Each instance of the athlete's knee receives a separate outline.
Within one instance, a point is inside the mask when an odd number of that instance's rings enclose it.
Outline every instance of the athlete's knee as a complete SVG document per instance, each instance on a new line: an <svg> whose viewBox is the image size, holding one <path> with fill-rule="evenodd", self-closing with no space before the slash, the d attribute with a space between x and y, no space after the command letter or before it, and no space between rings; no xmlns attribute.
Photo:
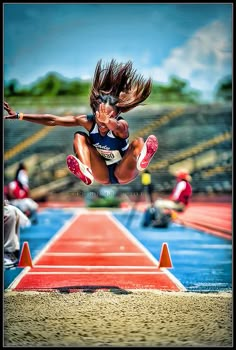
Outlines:
<svg viewBox="0 0 236 350"><path fill-rule="evenodd" d="M144 141L142 137L136 137L130 144L129 149L133 156L136 157L139 155L143 147L144 143Z"/></svg>
<svg viewBox="0 0 236 350"><path fill-rule="evenodd" d="M142 137L137 137L131 142L130 146L131 144L131 147L135 148L138 147L142 147L144 143L144 141Z"/></svg>
<svg viewBox="0 0 236 350"><path fill-rule="evenodd" d="M74 144L82 143L83 144L90 144L90 141L88 135L84 132L80 131L82 132L78 131L80 132L76 132L74 135Z"/></svg>
<svg viewBox="0 0 236 350"><path fill-rule="evenodd" d="M78 131L74 133L74 139L83 138L87 138L88 136L85 132L81 131Z"/></svg>

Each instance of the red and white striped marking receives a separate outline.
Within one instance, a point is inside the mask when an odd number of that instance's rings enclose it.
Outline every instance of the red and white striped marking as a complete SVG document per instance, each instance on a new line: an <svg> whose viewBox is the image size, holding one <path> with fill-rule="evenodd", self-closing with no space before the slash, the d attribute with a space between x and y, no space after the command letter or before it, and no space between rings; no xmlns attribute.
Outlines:
<svg viewBox="0 0 236 350"><path fill-rule="evenodd" d="M103 288L142 289L153 289L173 291L181 291L185 290L184 286L166 269L158 268L158 262L142 244L121 224L108 211L83 211L69 222L57 233L40 254L33 262L33 268L26 267L10 287L10 289L19 290L50 290L60 288L69 288L75 290L80 290L84 288L93 287L98 289Z"/></svg>

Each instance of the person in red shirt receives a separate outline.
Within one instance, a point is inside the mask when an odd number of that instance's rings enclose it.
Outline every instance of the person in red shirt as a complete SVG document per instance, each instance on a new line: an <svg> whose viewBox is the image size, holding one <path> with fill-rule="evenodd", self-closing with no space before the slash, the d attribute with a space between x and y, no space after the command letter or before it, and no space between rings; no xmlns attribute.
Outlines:
<svg viewBox="0 0 236 350"><path fill-rule="evenodd" d="M192 195L192 187L190 183L192 179L188 171L184 169L180 170L176 173L176 183L170 196L168 200L162 199L157 199L155 202L155 206L160 209L167 209L174 210L179 212L183 212L185 210L189 203L190 199Z"/></svg>
<svg viewBox="0 0 236 350"><path fill-rule="evenodd" d="M38 204L30 197L29 180L27 169L24 163L22 161L17 168L14 180L10 182L5 186L4 191L5 199L7 199L10 203L18 208L30 219L32 223L37 223L37 216Z"/></svg>
<svg viewBox="0 0 236 350"><path fill-rule="evenodd" d="M17 199L21 199L28 198L29 196L29 182L27 170L25 165L21 162L17 168L14 180L10 182L9 183L5 188L5 193L8 200Z"/></svg>
<svg viewBox="0 0 236 350"><path fill-rule="evenodd" d="M143 226L162 227L168 227L168 226L172 219L176 216L176 212L181 212L185 211L189 203L192 193L192 187L190 183L192 179L188 171L183 169L176 172L176 183L171 194L170 193L169 199L157 199L150 207L146 209L145 214L144 212Z"/></svg>

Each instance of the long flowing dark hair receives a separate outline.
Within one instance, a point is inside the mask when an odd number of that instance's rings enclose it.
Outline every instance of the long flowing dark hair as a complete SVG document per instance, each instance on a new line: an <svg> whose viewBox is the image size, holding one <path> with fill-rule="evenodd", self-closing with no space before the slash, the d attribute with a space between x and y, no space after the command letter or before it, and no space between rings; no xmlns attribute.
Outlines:
<svg viewBox="0 0 236 350"><path fill-rule="evenodd" d="M150 95L152 84L151 78L145 80L142 75L136 73L134 69L131 60L124 64L123 63L119 63L113 58L110 63L106 63L103 67L101 58L96 65L90 96L90 105L94 113L98 108L99 104L103 102L108 103L116 107L118 113L123 112L123 113L127 112L143 102Z"/></svg>

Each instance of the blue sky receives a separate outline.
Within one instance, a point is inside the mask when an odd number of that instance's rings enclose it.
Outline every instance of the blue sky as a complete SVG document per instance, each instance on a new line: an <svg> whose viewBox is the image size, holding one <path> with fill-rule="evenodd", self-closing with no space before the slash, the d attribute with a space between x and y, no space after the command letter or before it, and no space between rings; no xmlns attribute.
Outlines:
<svg viewBox="0 0 236 350"><path fill-rule="evenodd" d="M176 75L187 80L192 88L200 90L206 98L210 96L219 80L226 76L232 74L232 3L191 3L187 4L179 3L112 3L86 4L80 3L54 4L50 3L26 4L8 4L3 5L4 33L4 80L16 79L22 84L32 83L49 72L58 72L66 78L74 78L91 79L97 62L101 57L105 63L112 58L122 62L132 59L135 69L146 77L151 77L155 82L166 83L171 75Z"/></svg>

